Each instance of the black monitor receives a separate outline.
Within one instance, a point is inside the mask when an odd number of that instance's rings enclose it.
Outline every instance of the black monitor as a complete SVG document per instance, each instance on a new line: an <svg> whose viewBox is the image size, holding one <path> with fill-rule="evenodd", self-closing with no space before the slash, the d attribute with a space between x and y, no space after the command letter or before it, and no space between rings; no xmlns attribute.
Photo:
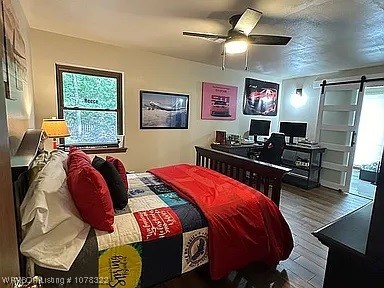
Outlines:
<svg viewBox="0 0 384 288"><path fill-rule="evenodd" d="M254 141L257 142L257 136L269 136L270 132L270 129L271 121L265 120L261 120L251 119L250 126L249 135L253 135L254 137Z"/></svg>
<svg viewBox="0 0 384 288"><path fill-rule="evenodd" d="M289 143L293 145L293 138L296 137L300 137L304 138L306 137L307 127L307 123L301 122L280 122L280 126L279 131L280 132L285 134L285 136L289 137Z"/></svg>

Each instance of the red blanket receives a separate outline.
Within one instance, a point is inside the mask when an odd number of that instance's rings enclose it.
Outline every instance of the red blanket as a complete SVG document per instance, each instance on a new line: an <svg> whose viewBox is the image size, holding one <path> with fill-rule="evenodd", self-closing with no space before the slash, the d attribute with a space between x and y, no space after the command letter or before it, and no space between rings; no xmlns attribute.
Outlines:
<svg viewBox="0 0 384 288"><path fill-rule="evenodd" d="M293 242L291 232L288 225L276 205L268 198L261 193L239 182L210 169L186 164L153 169L149 171L176 190L182 196L199 207L207 219L209 232L209 253L210 271L212 279L216 280L225 276L233 270L241 268L254 261L261 261L267 264L275 265L281 260L287 259L293 248Z"/></svg>

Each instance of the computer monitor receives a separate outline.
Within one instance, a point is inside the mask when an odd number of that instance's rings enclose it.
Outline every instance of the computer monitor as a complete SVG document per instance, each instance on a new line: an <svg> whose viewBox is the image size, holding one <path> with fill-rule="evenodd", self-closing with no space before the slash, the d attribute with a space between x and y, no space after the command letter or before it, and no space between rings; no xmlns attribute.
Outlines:
<svg viewBox="0 0 384 288"><path fill-rule="evenodd" d="M307 127L307 123L301 122L280 122L280 126L279 131L280 132L285 134L285 136L289 137L289 143L293 145L293 138L296 137L300 137L304 138L306 137Z"/></svg>
<svg viewBox="0 0 384 288"><path fill-rule="evenodd" d="M253 135L254 137L254 141L257 142L257 136L269 136L270 132L270 129L271 121L265 120L261 120L251 119L250 126L249 135Z"/></svg>

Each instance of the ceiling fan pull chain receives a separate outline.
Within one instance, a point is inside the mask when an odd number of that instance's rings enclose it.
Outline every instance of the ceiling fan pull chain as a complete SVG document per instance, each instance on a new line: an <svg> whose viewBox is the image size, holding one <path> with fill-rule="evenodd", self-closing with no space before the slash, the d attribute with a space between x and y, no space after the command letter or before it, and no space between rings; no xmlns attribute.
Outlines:
<svg viewBox="0 0 384 288"><path fill-rule="evenodd" d="M222 65L221 70L223 71L225 70L225 66L226 56L225 47L223 48L222 57Z"/></svg>
<svg viewBox="0 0 384 288"><path fill-rule="evenodd" d="M243 70L248 71L248 61L249 49L247 49L245 53L245 69Z"/></svg>

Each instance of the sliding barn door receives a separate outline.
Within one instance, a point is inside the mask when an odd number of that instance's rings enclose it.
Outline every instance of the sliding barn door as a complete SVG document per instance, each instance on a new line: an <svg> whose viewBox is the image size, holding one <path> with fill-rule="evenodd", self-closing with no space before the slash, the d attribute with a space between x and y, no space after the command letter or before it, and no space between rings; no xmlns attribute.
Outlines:
<svg viewBox="0 0 384 288"><path fill-rule="evenodd" d="M317 130L317 140L321 146L327 148L323 159L321 175L321 185L348 193L352 172L354 155L355 151L355 147L364 91L364 87L359 84L344 84L325 86L321 94Z"/></svg>

